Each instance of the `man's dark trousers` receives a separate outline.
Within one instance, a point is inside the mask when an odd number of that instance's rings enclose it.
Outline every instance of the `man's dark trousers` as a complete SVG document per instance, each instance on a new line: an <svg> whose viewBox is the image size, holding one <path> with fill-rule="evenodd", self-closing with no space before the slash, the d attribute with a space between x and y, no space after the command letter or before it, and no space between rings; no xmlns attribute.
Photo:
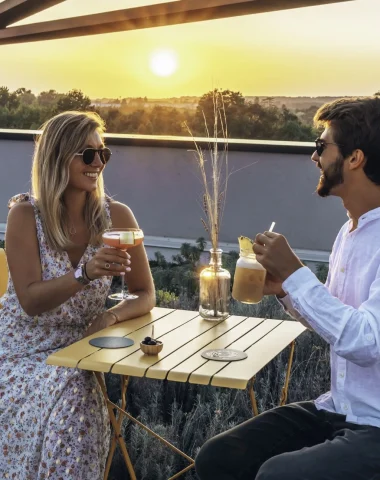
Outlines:
<svg viewBox="0 0 380 480"><path fill-rule="evenodd" d="M196 470L200 480L380 480L380 428L346 422L345 416L317 409L313 402L300 402L273 409L262 414L207 441L200 451L196 459Z"/></svg>

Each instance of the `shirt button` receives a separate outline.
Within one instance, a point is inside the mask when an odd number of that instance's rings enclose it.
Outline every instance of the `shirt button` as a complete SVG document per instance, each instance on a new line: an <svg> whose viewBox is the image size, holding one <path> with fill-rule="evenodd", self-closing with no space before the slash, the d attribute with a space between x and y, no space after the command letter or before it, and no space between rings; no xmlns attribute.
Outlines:
<svg viewBox="0 0 380 480"><path fill-rule="evenodd" d="M343 408L346 412L348 410L348 406L345 404L344 403Z"/></svg>
<svg viewBox="0 0 380 480"><path fill-rule="evenodd" d="M339 270L343 273L345 272L345 268L343 267Z"/></svg>
<svg viewBox="0 0 380 480"><path fill-rule="evenodd" d="M344 377L344 373L339 373L339 375L342 379Z"/></svg>
<svg viewBox="0 0 380 480"><path fill-rule="evenodd" d="M365 338L367 341L372 342L374 338L373 334L367 334L366 333Z"/></svg>

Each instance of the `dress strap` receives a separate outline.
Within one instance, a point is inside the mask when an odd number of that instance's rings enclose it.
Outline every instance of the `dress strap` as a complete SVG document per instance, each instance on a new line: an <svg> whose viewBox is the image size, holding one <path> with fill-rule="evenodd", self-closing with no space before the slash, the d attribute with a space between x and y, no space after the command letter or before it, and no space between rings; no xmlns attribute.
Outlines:
<svg viewBox="0 0 380 480"><path fill-rule="evenodd" d="M8 202L8 208L11 209L15 204L23 202L28 201L31 203L32 203L30 199L31 197L29 193L19 193L21 194L14 195Z"/></svg>

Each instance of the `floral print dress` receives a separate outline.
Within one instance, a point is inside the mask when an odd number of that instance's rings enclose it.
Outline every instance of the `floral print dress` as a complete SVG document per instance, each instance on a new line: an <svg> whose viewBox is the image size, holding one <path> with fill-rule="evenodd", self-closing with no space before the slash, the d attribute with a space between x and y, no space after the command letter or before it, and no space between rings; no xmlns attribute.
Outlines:
<svg viewBox="0 0 380 480"><path fill-rule="evenodd" d="M34 317L28 316L21 307L10 278L6 294L1 298L0 321L0 479L29 480L53 479L58 480L99 480L103 478L110 437L108 412L99 386L92 372L47 365L45 361L48 355L81 339L92 317L103 311L111 280L105 277L94 281L57 308ZM34 200L26 194L21 194L11 199L11 204L27 200L34 206L43 280L48 280L64 275L73 269L67 253L51 250L45 239L41 218ZM90 260L99 248L89 244L80 263ZM108 201L104 201L105 207L111 224Z"/></svg>

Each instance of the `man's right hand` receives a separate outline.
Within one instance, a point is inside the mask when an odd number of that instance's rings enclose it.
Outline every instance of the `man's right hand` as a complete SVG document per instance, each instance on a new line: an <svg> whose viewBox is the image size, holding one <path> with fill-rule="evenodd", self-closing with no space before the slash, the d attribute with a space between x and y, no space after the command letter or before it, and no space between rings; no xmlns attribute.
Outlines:
<svg viewBox="0 0 380 480"><path fill-rule="evenodd" d="M285 296L286 296L286 294L282 288L282 281L275 277L267 271L266 276L264 288L264 292L263 290L264 295L275 295L281 298Z"/></svg>

